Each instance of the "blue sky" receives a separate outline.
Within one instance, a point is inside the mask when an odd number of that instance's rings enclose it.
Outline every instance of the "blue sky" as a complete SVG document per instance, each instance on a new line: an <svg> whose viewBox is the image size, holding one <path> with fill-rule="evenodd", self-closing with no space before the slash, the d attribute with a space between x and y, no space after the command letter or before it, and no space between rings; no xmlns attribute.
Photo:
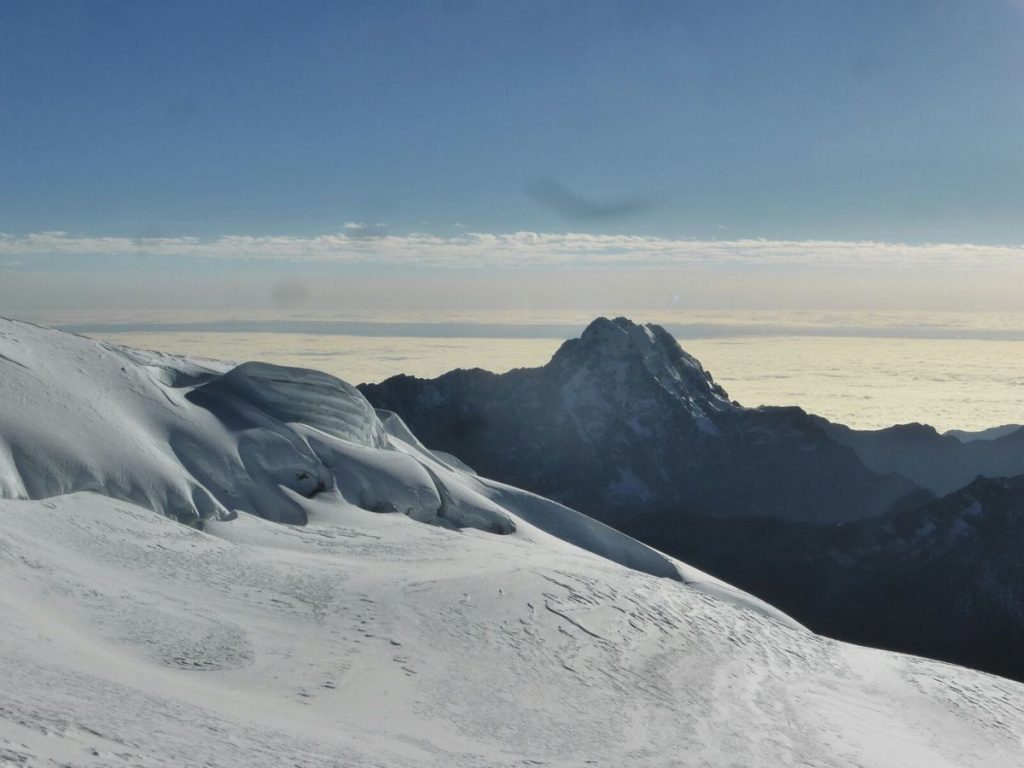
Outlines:
<svg viewBox="0 0 1024 768"><path fill-rule="evenodd" d="M1009 0L710 2L426 2L422 3L66 2L0 2L0 234L0 270L99 272L167 263L154 239L295 238L298 243L339 232L355 249L386 234L405 249L411 232L459 241L468 233L575 233L682 241L850 241L1016 245L1024 242L1024 2ZM181 246L174 270L202 272L209 261ZM69 240L47 253L25 238L55 230ZM276 260L259 252L257 270L295 261L292 251Z"/></svg>

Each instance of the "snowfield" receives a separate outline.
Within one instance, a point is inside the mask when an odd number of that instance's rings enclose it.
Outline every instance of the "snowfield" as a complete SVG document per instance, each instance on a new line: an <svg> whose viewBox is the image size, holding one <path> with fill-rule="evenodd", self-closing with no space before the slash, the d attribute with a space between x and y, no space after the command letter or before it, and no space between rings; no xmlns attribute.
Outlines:
<svg viewBox="0 0 1024 768"><path fill-rule="evenodd" d="M1024 685L949 665L837 643L814 635L762 602L547 499L481 478L452 457L432 454L394 414L377 414L354 388L326 374L254 363L238 366L124 349L22 323L0 321L0 766L487 766L566 765L1018 767L1024 762Z"/></svg>

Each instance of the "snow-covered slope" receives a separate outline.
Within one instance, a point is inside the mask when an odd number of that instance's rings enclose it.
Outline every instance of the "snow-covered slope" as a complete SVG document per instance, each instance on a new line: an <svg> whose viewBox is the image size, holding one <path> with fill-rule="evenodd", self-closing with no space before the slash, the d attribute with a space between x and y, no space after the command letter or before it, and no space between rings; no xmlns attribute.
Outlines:
<svg viewBox="0 0 1024 768"><path fill-rule="evenodd" d="M794 626L792 620L760 601L560 504L478 476L428 452L394 413L379 415L355 388L325 373L252 362L237 365L191 360L114 346L24 323L0 321L0 498L39 499L80 491L92 491L137 504L185 523L201 526L211 520L233 520L240 511L278 522L306 524L313 500L375 512L400 512L418 521L458 529L469 527L561 547L578 546L624 566L724 595Z"/></svg>
<svg viewBox="0 0 1024 768"><path fill-rule="evenodd" d="M753 599L550 501L476 476L425 449L395 416L378 416L348 385L319 373L254 364L232 367L125 350L5 320L0 326L0 553L0 764L98 766L623 765L1017 766L1024 751L1024 686L947 665L848 646L815 636Z"/></svg>

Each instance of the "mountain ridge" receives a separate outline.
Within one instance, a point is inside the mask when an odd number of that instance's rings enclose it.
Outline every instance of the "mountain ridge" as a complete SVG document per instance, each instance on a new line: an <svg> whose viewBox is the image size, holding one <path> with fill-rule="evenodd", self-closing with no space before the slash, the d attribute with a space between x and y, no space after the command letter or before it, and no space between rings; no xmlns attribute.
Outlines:
<svg viewBox="0 0 1024 768"><path fill-rule="evenodd" d="M558 499L609 523L618 517L645 514L651 497L666 505L725 516L756 513L798 519L842 520L882 513L899 500L920 490L918 485L892 472L875 473L849 447L829 438L820 422L796 407L744 408L730 401L724 389L663 328L639 325L624 318L599 318L576 340L566 341L546 366L497 375L475 370L454 370L431 381L398 375L379 384L363 384L358 387L375 406L398 412L414 431L434 447L468 460L477 470ZM624 484L638 490L638 505L614 489ZM581 477L569 492L561 476L566 470ZM845 497L837 500L830 491L838 484L848 489ZM500 434L503 451L489 449ZM556 474L545 470L554 462L561 468ZM724 478L721 467L733 467Z"/></svg>

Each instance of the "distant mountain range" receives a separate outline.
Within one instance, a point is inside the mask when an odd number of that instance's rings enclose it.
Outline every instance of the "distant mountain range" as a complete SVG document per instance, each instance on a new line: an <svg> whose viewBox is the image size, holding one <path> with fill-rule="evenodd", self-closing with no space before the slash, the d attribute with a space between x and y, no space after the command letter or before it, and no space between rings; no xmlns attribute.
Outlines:
<svg viewBox="0 0 1024 768"><path fill-rule="evenodd" d="M402 376L359 387L373 406L397 412L424 443L460 457L482 474L555 498L670 554L679 556L778 605L812 628L846 639L948 659L1024 679L1024 667L1010 650L1024 630L1024 565L998 553L1023 541L1024 481L973 481L1024 474L1024 428L1008 427L982 434L940 434L928 426L913 424L872 431L855 430L792 407L742 408L664 328L599 317L576 339L566 341L546 366L498 375L477 369L453 371L431 380ZM955 536L943 538L957 519Z"/></svg>
<svg viewBox="0 0 1024 768"><path fill-rule="evenodd" d="M831 439L854 449L866 466L880 473L894 472L939 495L949 493L963 487L979 476L996 477L1024 473L1024 428L1013 426L988 439L963 440L951 434L941 435L931 426L919 424L906 424L873 431L854 430L839 424L832 424L822 419L821 424Z"/></svg>

